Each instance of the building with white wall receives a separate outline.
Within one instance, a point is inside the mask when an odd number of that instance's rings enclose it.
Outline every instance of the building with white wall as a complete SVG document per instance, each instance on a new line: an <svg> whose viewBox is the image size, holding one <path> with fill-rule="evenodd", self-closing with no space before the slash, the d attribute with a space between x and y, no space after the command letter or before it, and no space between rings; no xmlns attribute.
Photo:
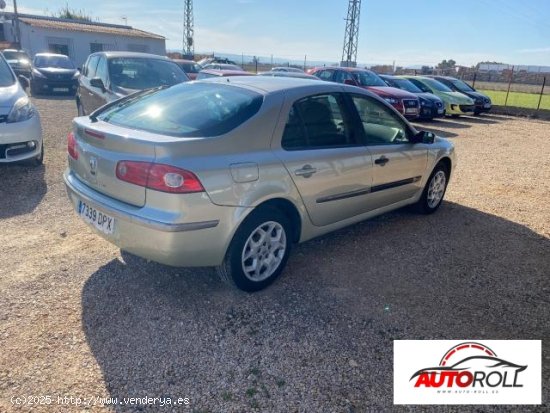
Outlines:
<svg viewBox="0 0 550 413"><path fill-rule="evenodd" d="M26 51L32 56L41 52L50 52L64 54L70 57L77 66L82 66L89 54L98 51L126 51L143 52L166 56L165 37L128 26L51 17L22 14L18 15L20 38L20 46L17 41L17 26L12 13L4 13L0 26L0 43L8 47L20 48Z"/></svg>

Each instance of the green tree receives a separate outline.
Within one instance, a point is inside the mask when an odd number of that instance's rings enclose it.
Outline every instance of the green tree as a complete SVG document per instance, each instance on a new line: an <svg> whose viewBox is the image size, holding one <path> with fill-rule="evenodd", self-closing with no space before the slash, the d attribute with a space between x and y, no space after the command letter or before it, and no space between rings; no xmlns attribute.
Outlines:
<svg viewBox="0 0 550 413"><path fill-rule="evenodd" d="M444 60L438 64L437 68L440 69L447 69L454 68L457 62L452 59L448 59L450 60Z"/></svg>
<svg viewBox="0 0 550 413"><path fill-rule="evenodd" d="M90 22L92 21L92 17L83 9L74 9L70 8L67 3L67 5L61 9L57 12L52 14L52 17L64 18L65 19L78 20Z"/></svg>

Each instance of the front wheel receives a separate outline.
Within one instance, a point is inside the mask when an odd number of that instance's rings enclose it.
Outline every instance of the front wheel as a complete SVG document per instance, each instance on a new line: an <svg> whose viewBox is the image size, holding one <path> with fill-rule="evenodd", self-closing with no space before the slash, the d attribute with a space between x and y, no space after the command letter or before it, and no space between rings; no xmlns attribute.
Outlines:
<svg viewBox="0 0 550 413"><path fill-rule="evenodd" d="M252 213L243 223L235 235L226 254L224 261L218 269L218 273L223 280L231 282L238 288L244 291L251 292L258 291L270 285L282 272L287 262L291 247L292 240L290 230L290 222L286 215L279 210L271 207L266 207Z"/></svg>
<svg viewBox="0 0 550 413"><path fill-rule="evenodd" d="M428 180L419 201L415 204L415 208L419 213L430 214L436 211L441 204L445 194L448 182L449 172L444 164L440 163L435 168Z"/></svg>

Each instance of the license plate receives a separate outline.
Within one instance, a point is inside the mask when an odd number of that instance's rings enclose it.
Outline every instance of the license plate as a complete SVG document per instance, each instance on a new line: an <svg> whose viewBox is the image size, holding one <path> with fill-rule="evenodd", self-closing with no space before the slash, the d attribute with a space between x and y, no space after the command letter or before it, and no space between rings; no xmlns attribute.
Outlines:
<svg viewBox="0 0 550 413"><path fill-rule="evenodd" d="M82 201L79 201L79 206L78 211L80 216L84 221L93 226L100 231L108 235L112 234L114 230L115 220L114 218L95 208L89 205Z"/></svg>
<svg viewBox="0 0 550 413"><path fill-rule="evenodd" d="M491 108L491 104L489 103L485 103L484 106L484 108Z"/></svg>
<svg viewBox="0 0 550 413"><path fill-rule="evenodd" d="M405 113L412 113L416 114L417 113L417 109L415 108L406 108Z"/></svg>
<svg viewBox="0 0 550 413"><path fill-rule="evenodd" d="M69 88L53 88L53 91L56 92L68 92L69 90Z"/></svg>

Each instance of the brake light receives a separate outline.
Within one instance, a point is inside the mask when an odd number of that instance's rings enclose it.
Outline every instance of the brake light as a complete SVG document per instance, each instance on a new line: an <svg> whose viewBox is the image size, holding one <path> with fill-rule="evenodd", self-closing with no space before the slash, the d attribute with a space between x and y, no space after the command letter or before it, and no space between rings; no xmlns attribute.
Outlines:
<svg viewBox="0 0 550 413"><path fill-rule="evenodd" d="M159 191L171 193L190 193L203 192L204 188L198 178L191 172L183 169L168 165L148 162L128 161L118 161L116 168L116 175L118 179L140 186Z"/></svg>
<svg viewBox="0 0 550 413"><path fill-rule="evenodd" d="M67 137L67 149L68 153L74 160L78 160L79 154L77 150L77 144L76 139L73 133L74 132L70 132Z"/></svg>

